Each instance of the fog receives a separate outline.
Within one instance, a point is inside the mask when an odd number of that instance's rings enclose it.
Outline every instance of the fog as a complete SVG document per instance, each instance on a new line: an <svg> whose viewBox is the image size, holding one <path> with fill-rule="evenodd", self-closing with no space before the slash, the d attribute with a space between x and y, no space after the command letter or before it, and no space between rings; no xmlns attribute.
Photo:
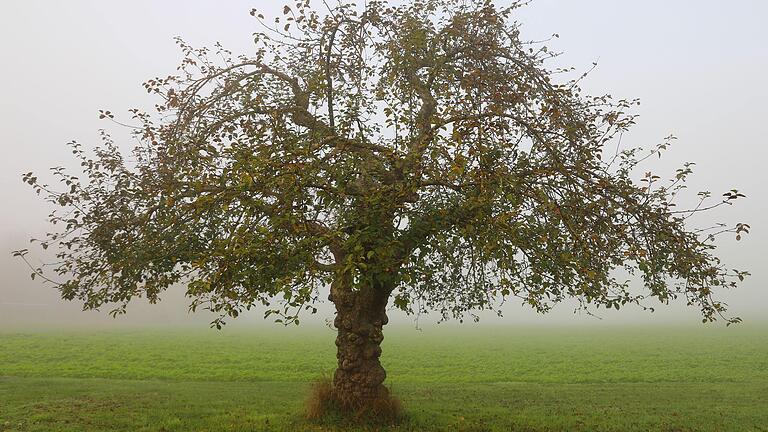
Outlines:
<svg viewBox="0 0 768 432"><path fill-rule="evenodd" d="M182 56L172 40L177 34L196 47L220 41L236 54L252 52L252 33L259 28L248 12L254 6L269 15L279 15L283 2L264 1L138 0L115 2L88 0L3 0L0 4L0 82L4 83L0 103L0 204L0 329L41 327L206 326L211 316L188 314L182 288L171 290L159 305L134 304L127 315L114 320L104 312L82 312L80 304L61 301L54 287L31 280L23 262L10 256L12 250L27 247L29 238L44 236L49 207L21 182L21 174L32 170L44 178L49 167L73 164L65 142L76 139L87 147L98 143L98 129L108 127L119 135L120 129L98 120L98 109L108 109L119 114L133 107L149 108L153 102L140 85L144 80L173 73ZM544 39L555 32L561 36L548 45L565 53L557 62L587 71L595 60L599 65L583 84L588 93L641 99L639 124L623 139L624 146L654 146L672 132L680 138L661 160L651 160L647 168L668 174L688 160L698 163L689 191L710 190L716 195L736 187L749 198L706 217L752 224L753 230L740 243L730 238L720 240L720 255L728 266L751 271L753 275L737 291L717 293L730 307L731 314L744 318L747 323L763 320L768 310L764 249L766 244L768 152L764 135L768 117L768 89L765 80L768 63L768 28L764 24L768 2L757 0L710 1L694 0L628 2L611 0L537 0L517 14L526 39ZM602 320L573 313L573 305L563 304L550 314L541 316L515 304L506 305L504 320L484 316L484 322L547 325L569 323L582 325L635 323L698 322L698 312L677 303L651 314L630 309L605 314ZM261 324L261 312L238 318L236 327ZM318 324L333 314L326 303L317 317ZM393 312L394 322L413 323L412 319ZM435 322L436 317L424 316L421 323Z"/></svg>

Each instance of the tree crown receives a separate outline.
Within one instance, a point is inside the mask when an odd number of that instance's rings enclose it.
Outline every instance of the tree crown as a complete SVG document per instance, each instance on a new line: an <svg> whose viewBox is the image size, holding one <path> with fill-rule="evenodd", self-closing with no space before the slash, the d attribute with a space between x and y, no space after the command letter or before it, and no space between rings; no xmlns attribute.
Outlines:
<svg viewBox="0 0 768 432"><path fill-rule="evenodd" d="M145 90L162 98L155 116L132 109L133 130L140 143L127 158L106 132L92 157L77 143L70 143L84 173L82 180L57 167L53 170L67 189L57 192L29 172L23 179L61 209L49 217L57 228L40 245L58 245L55 272L68 280L58 285L64 299L83 301L86 309L116 303L115 313L123 312L130 299L141 295L153 302L171 284L186 283L192 310L204 306L226 317L263 303L284 322L297 322L300 309L313 310L322 287L343 279L352 291L372 287L394 295L394 306L412 314L437 309L443 318L461 318L475 310L494 309L514 297L543 313L565 298L576 298L583 307L619 307L653 298L665 303L679 296L701 309L704 320L715 320L726 308L712 297L712 287L733 287L748 273L726 268L717 257L711 240L718 234L749 232L746 224L701 231L687 226L690 215L743 197L736 189L710 205L707 192L695 209L679 210L674 203L693 167L687 163L668 183L649 172L638 184L631 178L642 160L665 149L668 142L645 154L639 148L613 152L617 138L636 121L630 110L638 101L584 96L576 79L558 79L565 70L548 70L547 61L556 55L539 42L525 42L511 17L522 1L500 9L487 0L416 0L398 8L373 0L363 10L346 2L322 14L303 1L287 7L273 25L254 9L265 30L255 34L256 54L236 57L222 47L197 50L178 39L185 56L178 74L145 82ZM640 275L644 289L634 290L618 274ZM101 111L101 118L115 120L111 111Z"/></svg>

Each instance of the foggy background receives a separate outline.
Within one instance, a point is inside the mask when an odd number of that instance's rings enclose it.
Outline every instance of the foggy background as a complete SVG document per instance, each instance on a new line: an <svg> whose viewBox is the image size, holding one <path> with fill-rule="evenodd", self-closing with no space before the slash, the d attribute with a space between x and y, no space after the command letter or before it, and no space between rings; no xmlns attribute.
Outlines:
<svg viewBox="0 0 768 432"><path fill-rule="evenodd" d="M121 1L73 0L1 0L0 5L0 84L0 149L0 330L37 327L196 326L204 329L212 317L203 313L189 316L182 288L169 291L159 305L149 306L140 302L129 307L128 314L115 320L103 312L82 312L80 304L63 302L54 287L30 280L28 268L10 252L27 247L29 237L43 237L50 208L21 181L21 174L32 170L45 181L50 167L74 165L65 143L75 139L88 148L98 143L98 128L107 128L118 137L126 135L118 126L98 120L98 109L109 109L119 117L133 107L149 109L155 101L140 86L146 79L173 74L182 56L171 38L178 35L194 46L209 46L218 41L236 54L252 52L252 33L260 29L248 11L255 6L268 16L281 15L283 1L143 0ZM623 145L652 147L673 132L679 139L661 160L653 158L644 167L667 176L688 160L697 163L688 191L711 190L715 197L736 187L748 197L701 219L751 223L753 232L738 243L731 237L721 239L719 253L728 266L748 270L754 274L736 291L718 291L718 297L730 304L730 314L742 317L748 324L766 320L768 304L765 250L768 171L765 131L768 120L766 77L768 69L768 2L761 0L701 1L537 0L517 14L526 39L545 39L555 32L562 36L547 45L565 53L557 62L585 72L595 60L599 66L582 85L588 93L641 99L639 124L624 138ZM497 323L608 325L630 323L700 322L697 310L685 308L682 300L651 315L632 308L602 315L603 320L573 313L572 305L562 304L551 314L540 316L513 302L507 306L505 320L484 316L484 322ZM229 325L242 327L262 323L260 311L233 320ZM314 323L332 317L332 310L325 303ZM410 323L412 319L393 312L393 322ZM437 316L425 316L420 323L435 322ZM29 256L34 261L38 247Z"/></svg>

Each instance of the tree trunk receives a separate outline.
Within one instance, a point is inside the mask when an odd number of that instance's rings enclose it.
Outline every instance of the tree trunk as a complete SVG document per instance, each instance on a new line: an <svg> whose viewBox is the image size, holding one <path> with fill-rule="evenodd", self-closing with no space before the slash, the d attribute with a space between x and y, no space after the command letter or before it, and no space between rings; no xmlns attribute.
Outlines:
<svg viewBox="0 0 768 432"><path fill-rule="evenodd" d="M371 410L377 411L376 407L389 400L389 391L383 384L386 377L386 373L379 360L382 351L380 345L383 339L382 327L387 324L386 306L389 295L389 291L380 286L371 286L352 291L348 284L338 283L332 286L330 299L335 303L337 312L334 324L339 333L336 339L338 364L333 380L335 398L344 410L359 412Z"/></svg>

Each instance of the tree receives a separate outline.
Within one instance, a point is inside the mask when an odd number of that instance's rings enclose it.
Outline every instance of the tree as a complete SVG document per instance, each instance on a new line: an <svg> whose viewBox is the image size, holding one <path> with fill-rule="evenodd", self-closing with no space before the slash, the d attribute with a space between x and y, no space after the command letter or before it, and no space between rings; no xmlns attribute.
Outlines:
<svg viewBox="0 0 768 432"><path fill-rule="evenodd" d="M688 227L691 215L744 197L735 189L710 205L710 193L701 193L697 207L679 210L674 203L693 167L688 163L667 183L649 171L638 183L633 179L640 163L666 148L668 141L645 154L640 148L613 152L618 137L634 123L633 101L583 95L578 79L558 79L567 71L547 69L554 55L541 43L523 41L511 16L522 2L500 9L489 0L415 0L398 8L373 0L362 9L346 2L321 13L300 0L270 24L256 11L251 12L265 27L255 35L255 56L234 56L224 48L194 49L179 39L185 57L177 75L149 80L144 88L161 99L155 115L132 109L134 134L139 143L126 158L107 132L91 157L75 141L70 145L84 172L83 180L58 167L52 169L67 189L58 192L29 173L23 179L62 211L49 215L55 229L40 244L58 250L53 272L67 281L57 284L63 299L83 301L86 310L112 304L117 315L137 296L155 302L171 284L185 283L192 310L203 307L220 314L212 324L220 329L225 320L261 304L280 322L298 324L301 311L313 312L326 286L336 310L338 366L333 379L333 398L344 410L365 411L387 393L380 346L389 304L408 313L438 312L443 319L474 317L477 310L497 310L504 301L516 299L542 313L565 299L576 299L586 311L634 304L650 310L645 300L654 298L665 304L678 297L701 310L704 322L724 317L725 305L712 297L713 287L735 287L748 273L726 268L714 253L713 239L721 233L747 233L748 224L701 229ZM619 278L625 272L639 277L641 288ZM100 117L117 121L109 110ZM48 278L39 267L32 275Z"/></svg>

